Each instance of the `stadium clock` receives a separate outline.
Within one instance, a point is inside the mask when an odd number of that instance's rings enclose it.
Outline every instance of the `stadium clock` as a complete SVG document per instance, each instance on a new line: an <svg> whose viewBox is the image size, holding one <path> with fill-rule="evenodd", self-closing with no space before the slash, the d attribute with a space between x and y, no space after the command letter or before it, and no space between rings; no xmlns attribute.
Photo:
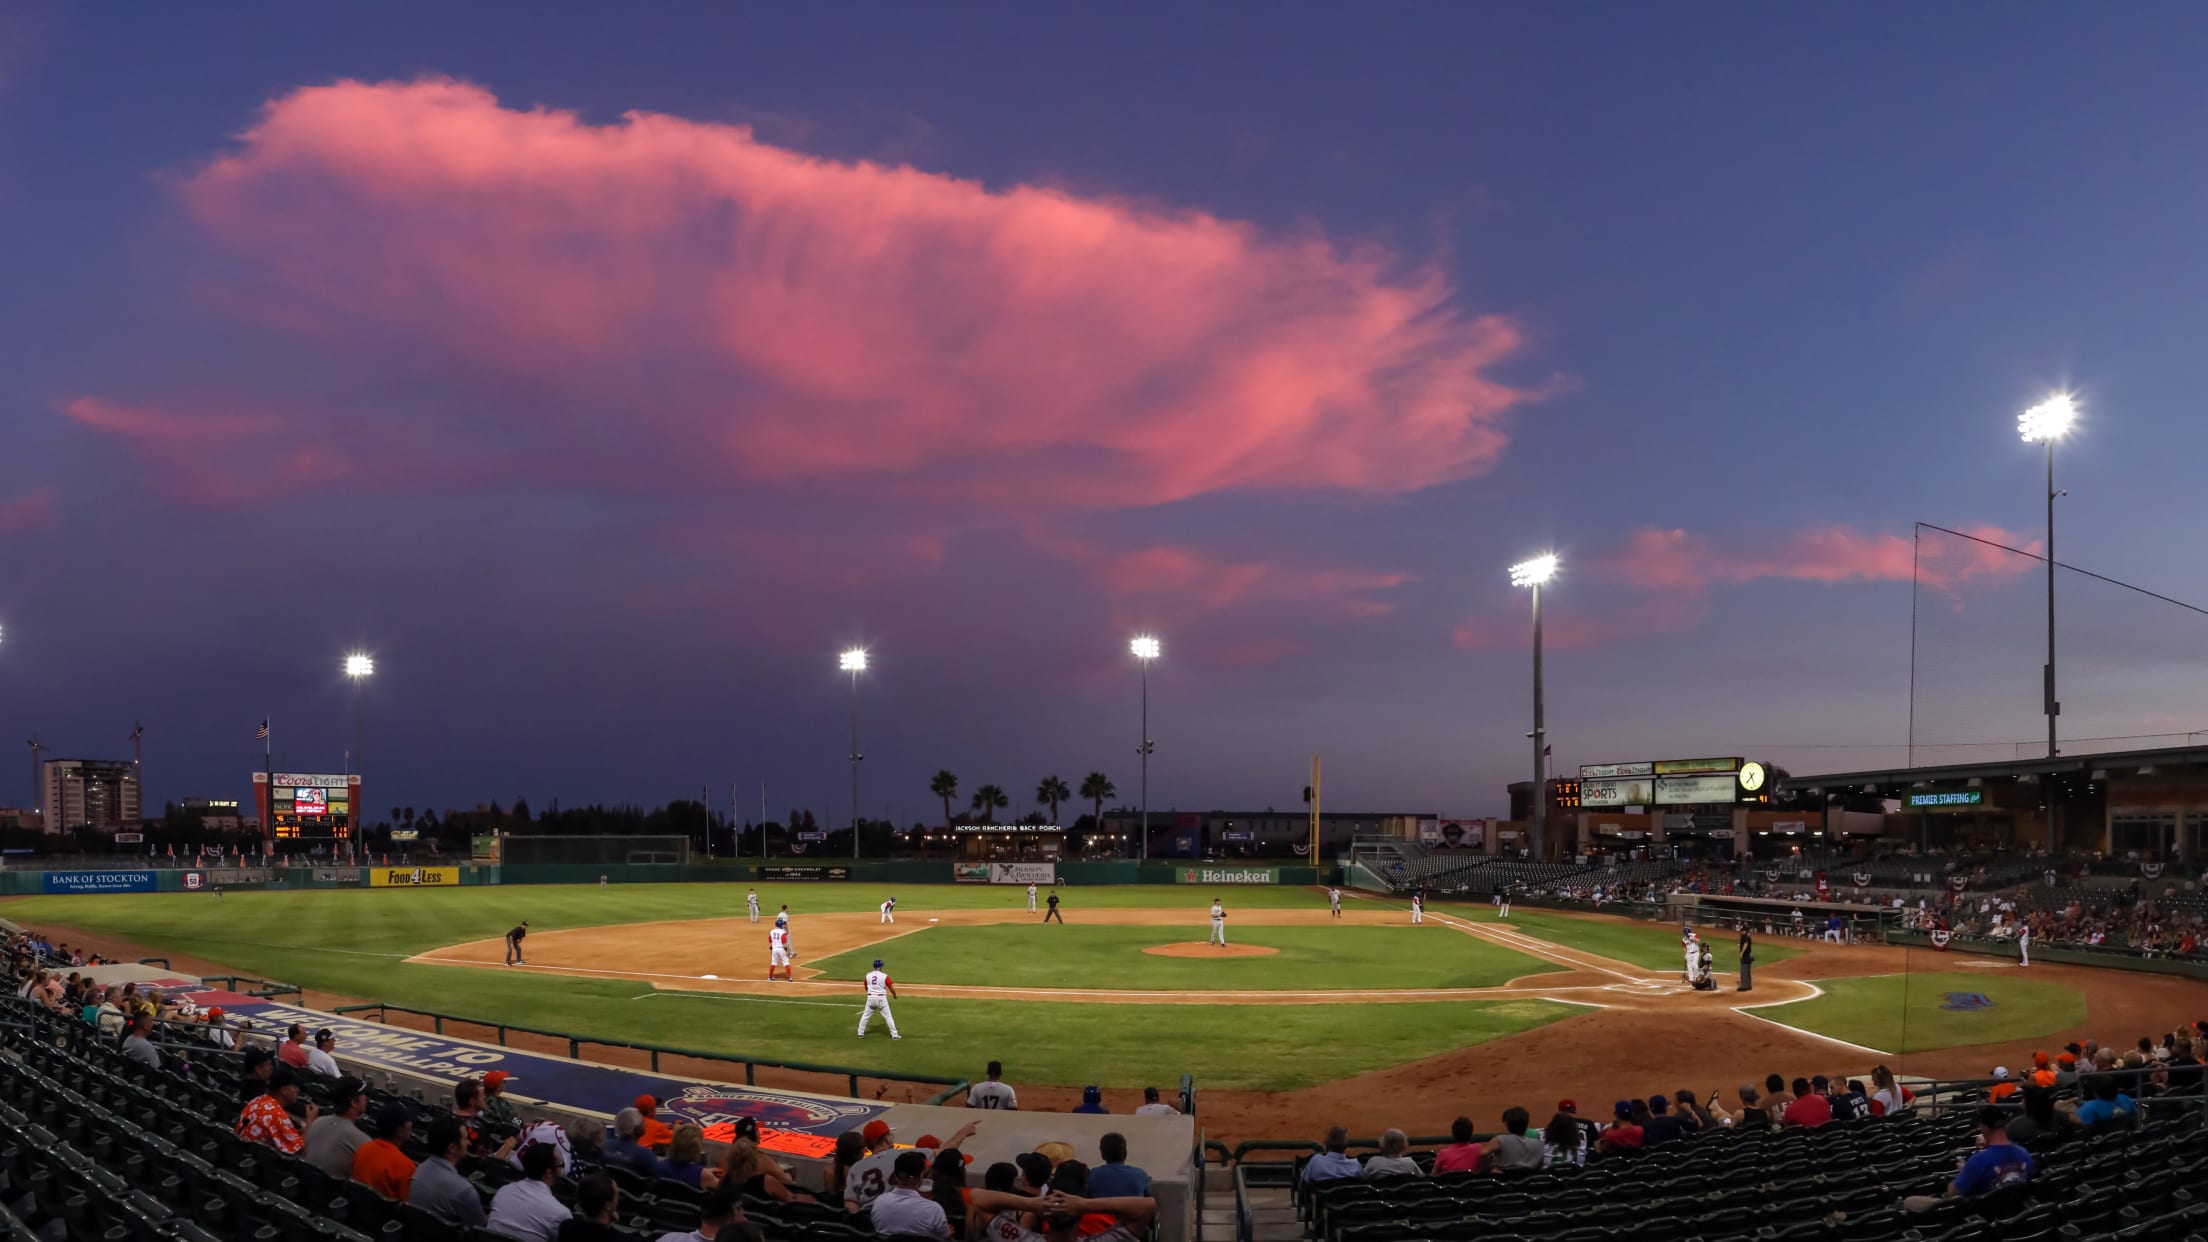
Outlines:
<svg viewBox="0 0 2208 1242"><path fill-rule="evenodd" d="M1743 764L1738 774L1738 779L1741 789L1746 792L1753 793L1760 791L1765 783L1767 774L1765 768L1758 762L1750 761Z"/></svg>

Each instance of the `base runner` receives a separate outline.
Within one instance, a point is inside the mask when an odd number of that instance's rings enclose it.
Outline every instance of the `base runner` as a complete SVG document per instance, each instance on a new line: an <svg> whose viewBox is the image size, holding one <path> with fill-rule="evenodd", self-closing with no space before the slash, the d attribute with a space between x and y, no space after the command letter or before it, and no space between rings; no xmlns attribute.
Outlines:
<svg viewBox="0 0 2208 1242"><path fill-rule="evenodd" d="M866 991L864 1007L860 1016L857 1033L861 1038L865 1035L872 1016L877 1010L885 1020L892 1039L901 1039L888 1003L896 997L893 983L886 973L882 959L875 959L872 968L865 977L864 985Z"/></svg>
<svg viewBox="0 0 2208 1242"><path fill-rule="evenodd" d="M884 924L895 924L894 912L896 904L895 896L891 896L880 905L880 922Z"/></svg>
<svg viewBox="0 0 2208 1242"><path fill-rule="evenodd" d="M793 957L787 927L778 924L769 931L770 952L770 966L768 978L773 981L777 967L782 970L786 979L794 981L792 970Z"/></svg>
<svg viewBox="0 0 2208 1242"><path fill-rule="evenodd" d="M1225 929L1226 912L1220 899L1215 898L1211 911L1212 928L1209 943L1223 947L1227 945Z"/></svg>

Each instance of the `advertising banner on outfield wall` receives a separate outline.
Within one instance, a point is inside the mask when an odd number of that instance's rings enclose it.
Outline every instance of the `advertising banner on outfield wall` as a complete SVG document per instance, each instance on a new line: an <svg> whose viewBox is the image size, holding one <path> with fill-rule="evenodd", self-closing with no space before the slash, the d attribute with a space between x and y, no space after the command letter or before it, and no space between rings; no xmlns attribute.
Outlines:
<svg viewBox="0 0 2208 1242"><path fill-rule="evenodd" d="M978 863L954 863L954 881L961 883L991 883L991 864Z"/></svg>
<svg viewBox="0 0 2208 1242"><path fill-rule="evenodd" d="M802 865L761 865L758 869L758 878L762 881L786 880L791 881L811 881L822 880L845 881L851 878L850 868L845 866Z"/></svg>
<svg viewBox="0 0 2208 1242"><path fill-rule="evenodd" d="M370 887L457 886L460 882L460 868L452 866L439 867L382 867L370 869Z"/></svg>
<svg viewBox="0 0 2208 1242"><path fill-rule="evenodd" d="M1731 803L1737 800L1737 777L1729 773L1721 775L1698 775L1660 776L1655 779L1654 802L1658 805L1688 805L1718 803Z"/></svg>
<svg viewBox="0 0 2208 1242"><path fill-rule="evenodd" d="M47 893L135 893L156 891L157 883L155 873L151 871L71 871L43 873L42 890Z"/></svg>
<svg viewBox="0 0 2208 1242"><path fill-rule="evenodd" d="M1272 884L1277 882L1277 868L1268 866L1193 866L1177 868L1175 874L1178 883L1187 884L1217 885Z"/></svg>
<svg viewBox="0 0 2208 1242"><path fill-rule="evenodd" d="M1017 885L1050 885L1056 883L1055 864L1045 863L990 863L990 882L994 884Z"/></svg>
<svg viewBox="0 0 2208 1242"><path fill-rule="evenodd" d="M1599 778L1591 779L1583 777L1581 781L1581 806L1586 807L1616 807L1649 805L1653 799L1652 778Z"/></svg>

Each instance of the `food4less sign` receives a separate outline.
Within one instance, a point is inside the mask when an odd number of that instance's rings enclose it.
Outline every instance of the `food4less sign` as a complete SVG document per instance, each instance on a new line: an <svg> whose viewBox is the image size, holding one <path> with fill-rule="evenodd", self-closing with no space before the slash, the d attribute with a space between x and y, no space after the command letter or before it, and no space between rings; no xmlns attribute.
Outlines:
<svg viewBox="0 0 2208 1242"><path fill-rule="evenodd" d="M1183 867L1176 872L1178 882L1185 884L1223 885L1252 884L1277 884L1277 869L1269 866L1217 866L1213 867Z"/></svg>

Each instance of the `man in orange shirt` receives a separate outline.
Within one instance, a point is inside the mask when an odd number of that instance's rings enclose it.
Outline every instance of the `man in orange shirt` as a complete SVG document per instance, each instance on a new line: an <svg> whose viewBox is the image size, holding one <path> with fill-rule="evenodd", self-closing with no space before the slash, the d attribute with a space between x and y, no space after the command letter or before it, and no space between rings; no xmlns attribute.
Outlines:
<svg viewBox="0 0 2208 1242"><path fill-rule="evenodd" d="M413 1118L412 1108L400 1101L390 1100L379 1106L374 1113L374 1125L377 1135L355 1154L351 1179L394 1201L406 1201L417 1166L400 1149L410 1135Z"/></svg>
<svg viewBox="0 0 2208 1242"><path fill-rule="evenodd" d="M657 1104L656 1098L648 1094L637 1097L633 1105L643 1117L643 1127L638 1137L639 1145L656 1151L669 1145L672 1140L672 1128L655 1118Z"/></svg>
<svg viewBox="0 0 2208 1242"><path fill-rule="evenodd" d="M297 1154L304 1148L304 1138L287 1111L298 1101L299 1091L294 1072L287 1066L277 1065L269 1076L267 1092L255 1097L245 1105L234 1131L243 1139L268 1145L288 1154ZM311 1124L318 1112L311 1101L305 1108L305 1120Z"/></svg>
<svg viewBox="0 0 2208 1242"><path fill-rule="evenodd" d="M1995 1083L1987 1092L1987 1100L1994 1102L2001 1102L2018 1091L2018 1084L2011 1079L2009 1070L2005 1067L1995 1067L1992 1073Z"/></svg>

